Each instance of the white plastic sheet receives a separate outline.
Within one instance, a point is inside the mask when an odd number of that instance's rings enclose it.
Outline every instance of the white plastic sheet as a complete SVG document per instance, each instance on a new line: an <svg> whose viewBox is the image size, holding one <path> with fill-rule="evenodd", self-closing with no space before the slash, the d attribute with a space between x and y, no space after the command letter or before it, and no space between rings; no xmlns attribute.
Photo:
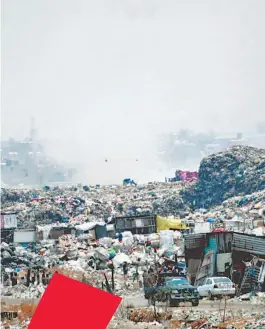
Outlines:
<svg viewBox="0 0 265 329"><path fill-rule="evenodd" d="M165 230L160 232L160 248L165 248L169 250L173 247L174 243L174 232L171 230Z"/></svg>
<svg viewBox="0 0 265 329"><path fill-rule="evenodd" d="M117 254L113 260L113 263L115 267L120 267L124 262L128 262L126 263L131 264L132 262L129 256L123 253L118 253L120 254Z"/></svg>

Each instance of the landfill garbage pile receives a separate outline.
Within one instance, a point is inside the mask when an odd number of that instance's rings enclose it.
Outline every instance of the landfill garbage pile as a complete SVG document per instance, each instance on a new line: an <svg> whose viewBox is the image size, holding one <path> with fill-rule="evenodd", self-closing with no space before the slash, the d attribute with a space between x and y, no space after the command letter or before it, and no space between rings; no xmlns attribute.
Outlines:
<svg viewBox="0 0 265 329"><path fill-rule="evenodd" d="M99 188L91 187L86 191L80 188L45 190L26 190L17 192L21 197L17 201L13 201L8 197L9 193L6 189L2 190L3 199L2 208L3 211L18 211L18 228L33 228L37 225L45 225L60 222L67 222L76 221L82 223L85 221L92 222L102 220L107 222L111 217L126 216L149 215L155 212L163 216L176 214L181 215L186 214L188 210L181 198L176 199L176 196L181 189L189 183L185 182L173 183L175 184L159 183L152 183L144 185L132 186L103 186Z"/></svg>
<svg viewBox="0 0 265 329"><path fill-rule="evenodd" d="M198 176L198 180L195 184L184 190L181 193L185 202L196 208L207 208L214 205L219 204L228 199L235 196L242 196L256 192L265 189L265 150L247 146L233 146L233 147L224 151L207 157L203 159L200 165Z"/></svg>
<svg viewBox="0 0 265 329"><path fill-rule="evenodd" d="M70 235L64 235L60 237L58 243L53 240L43 240L33 245L28 245L24 247L11 244L1 243L1 276L3 283L2 296L6 297L27 299L38 298L41 296L55 271L72 278L102 289L103 284L108 289L108 284L112 283L112 291L121 296L130 295L130 296L141 295L140 284L144 270L156 261L162 266L165 261L165 258L173 260L175 254L183 254L184 246L183 237L176 232L168 231L173 236L169 243L167 231L163 231L164 234L152 234L147 237L139 235L133 236L131 232L124 232L122 241L106 237L98 240L97 242L88 236L87 240L81 240L77 237ZM160 247L158 254L151 248L147 248L144 243L148 238L150 243ZM123 266L126 261L128 267L126 283L124 277ZM110 265L112 265L114 275L112 279L112 269Z"/></svg>
<svg viewBox="0 0 265 329"><path fill-rule="evenodd" d="M30 299L28 300L36 299L41 297L45 290L45 286L41 284L35 286L27 287L24 285L17 285L13 287L4 287L2 291L2 298L10 297L13 299Z"/></svg>
<svg viewBox="0 0 265 329"><path fill-rule="evenodd" d="M35 202L33 203L28 203L26 206L25 204L20 206L20 211L18 215L18 228L33 228L37 225L44 225L51 224L57 222L62 222L64 218L68 219L69 215L64 209L58 208L48 204L40 204Z"/></svg>
<svg viewBox="0 0 265 329"><path fill-rule="evenodd" d="M244 196L265 189L265 151L251 147L241 146L236 146L223 152L205 158L201 163L197 182L190 182L184 181L173 183L151 183L144 185L107 186L97 187L89 186L85 191L81 186L62 189L58 188L37 190L25 190L1 189L2 211L18 211L18 228L33 228L37 225L42 225L65 221L83 215L83 220L92 222L101 219L107 221L110 217L121 216L149 215L154 213L163 216L174 216L180 218L184 218L190 214L196 209L207 208L217 205L234 196L242 197L241 203L247 202Z"/></svg>
<svg viewBox="0 0 265 329"><path fill-rule="evenodd" d="M34 193L34 191L17 189L11 189L1 188L1 203L2 207L7 207L15 203L23 202L27 202L31 200L32 198L32 193Z"/></svg>
<svg viewBox="0 0 265 329"><path fill-rule="evenodd" d="M50 266L55 266L59 260L58 255L52 253L46 249L39 248L42 252L42 254L38 253L37 247L32 251L19 246L15 247L11 244L9 245L3 242L1 244L1 270L4 270L4 268L24 268L39 269Z"/></svg>
<svg viewBox="0 0 265 329"><path fill-rule="evenodd" d="M154 211L157 215L166 216L164 217L173 216L183 218L187 216L190 212L190 209L187 203L185 203L182 197L179 192L182 190L180 189L176 189L174 190L172 189L171 193L166 194L159 199L155 200L153 205L154 209Z"/></svg>
<svg viewBox="0 0 265 329"><path fill-rule="evenodd" d="M240 230L235 226L234 222L241 222L242 229L244 226L244 231L246 233L258 235L264 235L262 228L255 228L254 230L250 230L253 226L253 220L260 220L262 223L265 219L265 188L264 190L252 193L248 195L240 196L233 197L226 200L221 204L207 209L202 208L191 212L184 218L187 220L193 220L197 222L205 222L210 219L214 221L215 227L219 225L220 227L224 227L229 230L238 231L236 230L243 232L243 230Z"/></svg>

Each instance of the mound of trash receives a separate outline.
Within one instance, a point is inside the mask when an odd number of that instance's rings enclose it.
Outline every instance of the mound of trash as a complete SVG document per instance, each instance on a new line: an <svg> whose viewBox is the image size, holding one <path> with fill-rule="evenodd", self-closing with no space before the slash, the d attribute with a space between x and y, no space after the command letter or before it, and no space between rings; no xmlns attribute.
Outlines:
<svg viewBox="0 0 265 329"><path fill-rule="evenodd" d="M13 189L1 188L1 201L2 207L6 207L11 205L15 203L24 202L29 202L32 197L32 193L34 193L34 190L28 191L30 190Z"/></svg>
<svg viewBox="0 0 265 329"><path fill-rule="evenodd" d="M198 181L194 184L183 190L181 194L185 202L196 208L207 208L221 203L229 198L236 196L242 196L263 190L265 187L265 150L247 146L233 146L233 147L224 151L209 156L203 159L200 165L198 176Z"/></svg>
<svg viewBox="0 0 265 329"><path fill-rule="evenodd" d="M190 208L188 207L188 203L185 203L182 197L179 192L182 190L178 190L178 186L172 192L170 191L159 199L158 199L153 202L153 208L154 212L158 215L165 216L172 216L172 215L176 217L183 218L189 214L190 212Z"/></svg>

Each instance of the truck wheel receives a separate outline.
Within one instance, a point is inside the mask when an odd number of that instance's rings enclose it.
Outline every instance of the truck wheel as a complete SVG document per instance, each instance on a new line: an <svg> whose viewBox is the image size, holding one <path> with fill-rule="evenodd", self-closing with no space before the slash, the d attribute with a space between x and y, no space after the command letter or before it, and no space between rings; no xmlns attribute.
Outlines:
<svg viewBox="0 0 265 329"><path fill-rule="evenodd" d="M199 300L194 301L192 302L192 306L198 306L199 304Z"/></svg>
<svg viewBox="0 0 265 329"><path fill-rule="evenodd" d="M170 307L178 307L179 305L179 303L171 300Z"/></svg>

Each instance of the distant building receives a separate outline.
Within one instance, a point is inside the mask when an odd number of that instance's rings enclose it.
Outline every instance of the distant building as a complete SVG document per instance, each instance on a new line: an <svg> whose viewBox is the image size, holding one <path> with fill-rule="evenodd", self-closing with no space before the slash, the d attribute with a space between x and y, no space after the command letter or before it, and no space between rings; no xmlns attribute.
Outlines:
<svg viewBox="0 0 265 329"><path fill-rule="evenodd" d="M56 162L45 155L43 147L39 143L28 141L17 141L10 139L11 140L1 142L1 172L2 176L1 178L3 183L12 186L16 186L21 184L26 185L40 186L50 184L54 182L63 182L71 180L72 172L66 168L55 163Z"/></svg>

